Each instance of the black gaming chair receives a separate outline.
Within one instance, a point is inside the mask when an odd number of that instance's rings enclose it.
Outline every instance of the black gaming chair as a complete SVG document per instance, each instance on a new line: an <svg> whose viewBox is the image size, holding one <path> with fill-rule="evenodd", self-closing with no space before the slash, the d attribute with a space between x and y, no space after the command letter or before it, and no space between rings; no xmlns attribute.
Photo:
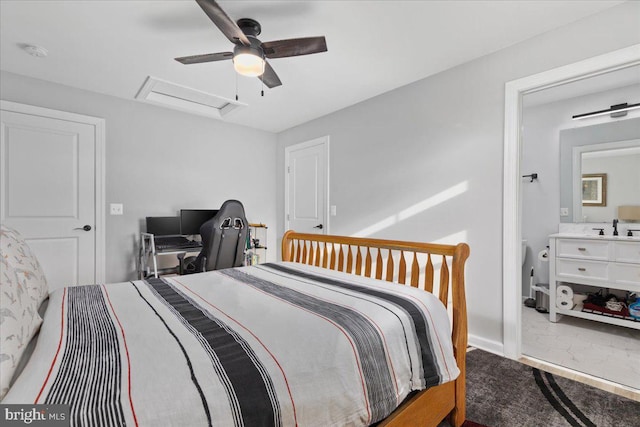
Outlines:
<svg viewBox="0 0 640 427"><path fill-rule="evenodd" d="M196 257L191 257L184 260L185 265L183 273L192 273L236 267L243 265L244 255L248 230L248 225L242 203L236 200L226 200L215 216L201 225L200 230L203 245L200 254Z"/></svg>

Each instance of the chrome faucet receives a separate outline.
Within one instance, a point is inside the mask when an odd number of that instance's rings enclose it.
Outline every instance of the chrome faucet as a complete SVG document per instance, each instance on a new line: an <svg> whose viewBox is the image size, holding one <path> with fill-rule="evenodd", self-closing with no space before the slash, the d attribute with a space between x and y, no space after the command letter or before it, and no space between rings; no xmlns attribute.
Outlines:
<svg viewBox="0 0 640 427"><path fill-rule="evenodd" d="M617 227L619 221L617 220L619 219L613 219L613 236L618 236L618 232Z"/></svg>

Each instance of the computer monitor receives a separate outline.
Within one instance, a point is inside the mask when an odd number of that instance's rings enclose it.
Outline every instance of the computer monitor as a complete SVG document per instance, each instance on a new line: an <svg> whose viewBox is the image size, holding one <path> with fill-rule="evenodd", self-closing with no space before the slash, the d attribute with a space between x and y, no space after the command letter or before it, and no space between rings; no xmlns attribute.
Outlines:
<svg viewBox="0 0 640 427"><path fill-rule="evenodd" d="M203 223L215 216L218 210L190 209L182 209L180 212L180 230L182 235L195 235L200 234L200 228Z"/></svg>
<svg viewBox="0 0 640 427"><path fill-rule="evenodd" d="M180 236L180 217L176 216L171 217L146 217L146 228L147 232L155 235L156 236Z"/></svg>

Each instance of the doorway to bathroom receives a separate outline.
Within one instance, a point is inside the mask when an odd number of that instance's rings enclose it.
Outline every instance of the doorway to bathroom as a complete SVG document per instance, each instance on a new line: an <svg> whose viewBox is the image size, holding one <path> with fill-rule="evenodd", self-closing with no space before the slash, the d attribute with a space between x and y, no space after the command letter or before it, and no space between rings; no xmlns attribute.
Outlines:
<svg viewBox="0 0 640 427"><path fill-rule="evenodd" d="M559 302L549 297L550 271L549 236L570 230L595 236L602 230L605 239L613 235L612 221L617 217L617 207L626 204L640 206L640 193L637 189L640 175L640 114L628 114L622 117L587 120L575 123L570 118L580 112L593 111L629 100L640 99L640 66L592 78L590 83L591 92L568 93L559 97L543 93L524 95L522 121L522 169L540 174L538 180L522 180L522 235L527 244L524 253L522 273L522 295L532 298L533 307L522 305L522 355L555 364L636 389L640 383L640 368L628 363L640 349L640 323L626 320L623 326L611 324L610 318L595 315L590 319L579 318L588 293L602 292L603 298L614 294L621 317L628 295L624 290L610 289L608 284L598 287L565 283L561 285L566 297ZM581 178L596 175L608 178L602 182L603 200L598 205L590 206L572 203L571 191L577 185L576 196L580 195ZM568 308L574 316L561 316L556 323L549 321L556 307ZM636 227L622 221L618 226L621 231ZM572 244L578 240L561 240L567 244ZM592 261L586 268L598 268ZM590 241L579 241L587 246ZM570 264L559 264L563 269ZM574 160L574 153L581 158Z"/></svg>
<svg viewBox="0 0 640 427"><path fill-rule="evenodd" d="M592 369L599 366L609 370L612 365L629 367L629 363L610 359L611 349L622 349L617 353L622 357L632 358L628 351L634 344L640 346L637 330L610 326L580 319L565 319L557 323L550 323L544 310L545 298L539 298L541 311L523 306L523 300L529 297L529 286L548 283L548 265L543 252L548 244L548 235L557 233L562 213L559 194L561 168L559 154L559 130L600 124L612 121L608 115L581 122L572 121L571 116L608 107L619 102L636 102L640 95L640 45L509 83L506 89L504 245L504 317L505 355L517 359L524 355L605 379L608 374ZM622 385L631 378L640 378L640 372L626 371L608 379ZM618 121L640 116L636 110ZM584 364L570 366L577 356L583 360ZM625 72L633 78L628 81L622 76ZM523 239L527 240L526 248L520 245ZM589 342L587 347L578 346ZM535 292L530 295L535 299Z"/></svg>

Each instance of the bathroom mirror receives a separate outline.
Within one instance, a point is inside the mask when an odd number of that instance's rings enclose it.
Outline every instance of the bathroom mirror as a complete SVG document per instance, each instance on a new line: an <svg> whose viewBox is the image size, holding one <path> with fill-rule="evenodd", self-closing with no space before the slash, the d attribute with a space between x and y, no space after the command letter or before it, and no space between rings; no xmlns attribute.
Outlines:
<svg viewBox="0 0 640 427"><path fill-rule="evenodd" d="M560 132L560 207L566 209L568 215L560 215L560 222L610 222L617 217L617 208L621 205L640 205L640 119L630 119L621 121L585 127L564 130ZM582 193L583 175L602 175L606 173L606 187L602 189L606 194L606 204L583 206Z"/></svg>
<svg viewBox="0 0 640 427"><path fill-rule="evenodd" d="M573 178L574 210L574 222L611 222L613 218L618 218L617 207L623 205L640 205L640 139L634 140L573 147L574 174ZM584 200L585 194L584 187L596 183L598 176L604 177L600 181L601 188L599 188L600 204L595 199L592 204Z"/></svg>

